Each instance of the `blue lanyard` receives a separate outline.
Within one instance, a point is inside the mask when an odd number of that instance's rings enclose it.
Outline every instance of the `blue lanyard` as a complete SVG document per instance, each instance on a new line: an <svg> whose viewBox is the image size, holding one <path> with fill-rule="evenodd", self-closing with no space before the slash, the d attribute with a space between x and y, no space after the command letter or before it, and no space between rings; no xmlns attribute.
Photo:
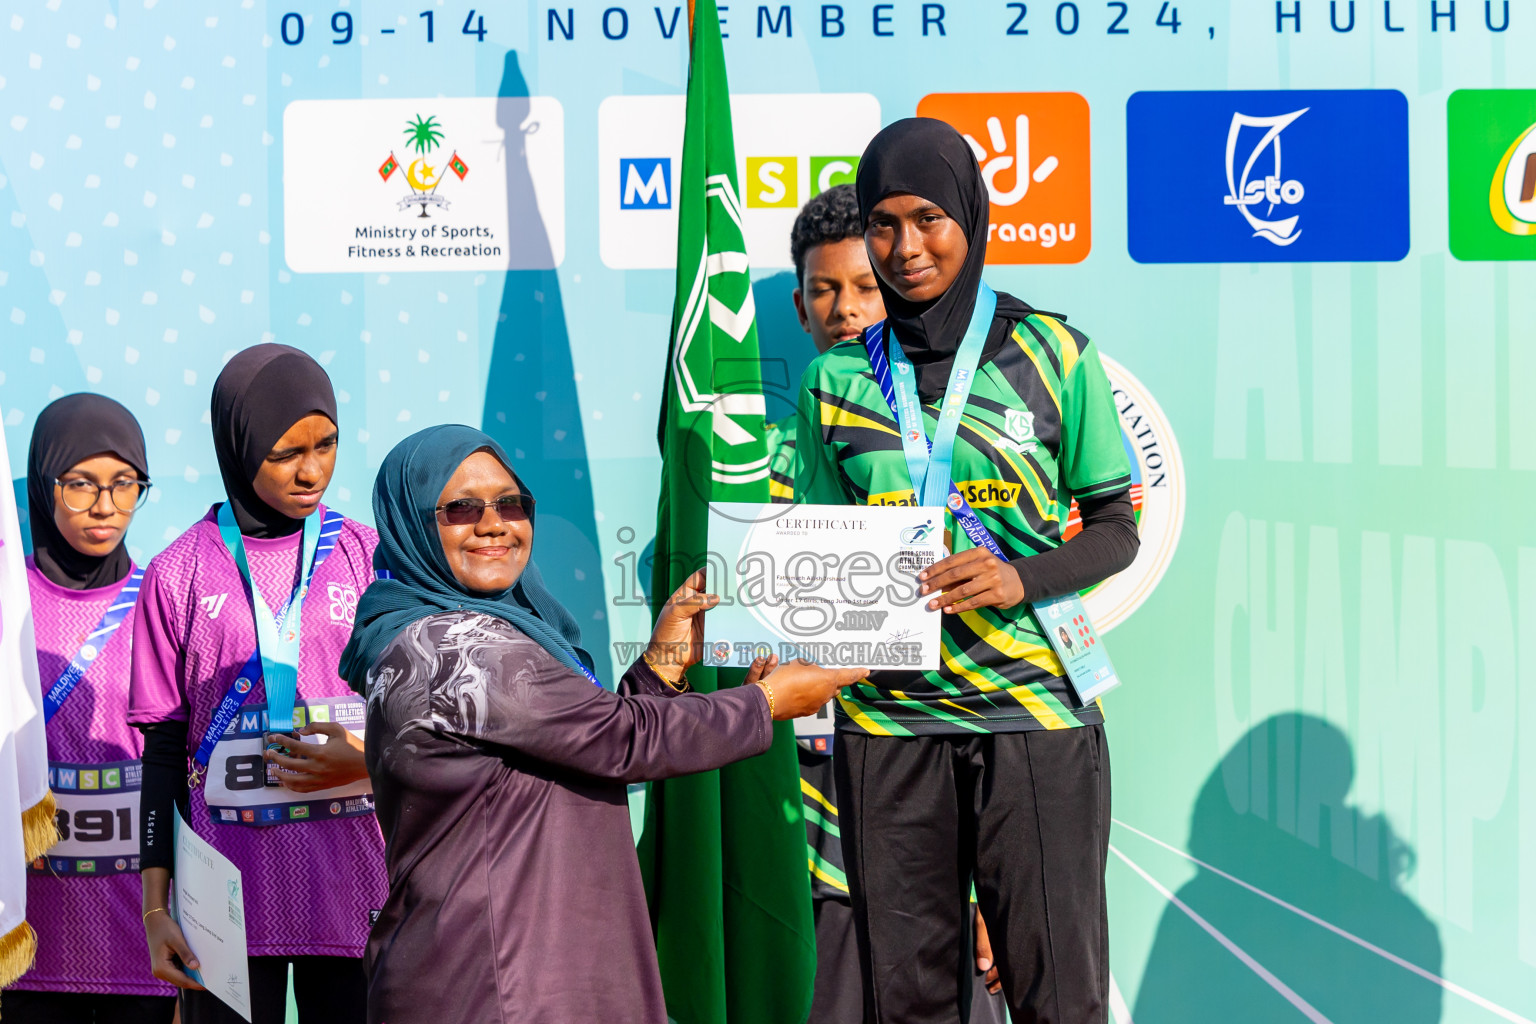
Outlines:
<svg viewBox="0 0 1536 1024"><path fill-rule="evenodd" d="M292 713L296 697L302 603L307 592L320 531L319 517L311 515L304 520L302 535L300 581L290 598L280 620L272 613L252 578L242 537L230 505L227 501L219 508L218 523L222 539L234 559L251 598L268 705L268 718L272 731L289 731L293 729Z"/></svg>
<svg viewBox="0 0 1536 1024"><path fill-rule="evenodd" d="M904 451L915 495L925 507L943 505L950 487L953 450L959 424L975 379L996 305L996 294L983 281L979 286L971 320L955 357L937 420L935 434L931 442L927 437L917 390L916 373L886 320L883 334L889 367L882 382L882 391L890 387L887 397L897 417ZM868 348L871 340L867 332L865 342Z"/></svg>
<svg viewBox="0 0 1536 1024"><path fill-rule="evenodd" d="M303 545L305 560L302 575L284 611L282 627L278 627L250 576L243 545L229 505L225 503L219 511L219 530L252 594L257 626L258 647L238 671L215 711L194 755L194 764L188 778L189 785L195 786L199 783L216 746L252 690L257 679L264 679L267 691L269 727L277 731L292 731L292 716L297 688L298 622L303 598L320 566L335 547L345 519L338 511L326 509L323 522L317 524L315 515L305 519ZM273 677L287 668L270 659L273 653L292 655L293 661L286 697L287 704L283 720L272 709L279 704L273 693ZM284 629L276 649L269 647L263 633L263 611L270 627ZM291 651L283 651L286 626L292 621ZM234 535L225 529L227 520Z"/></svg>
<svg viewBox="0 0 1536 1024"><path fill-rule="evenodd" d="M52 719L75 689L95 660L104 650L136 602L145 569L136 566L131 572L95 627L60 675L43 697L45 724Z"/></svg>
<svg viewBox="0 0 1536 1024"><path fill-rule="evenodd" d="M976 307L955 362L938 425L937 438L946 446L937 457L931 455L935 445L929 440L915 399L908 399L904 416L902 392L916 387L911 365L893 339L889 345L891 357L898 360L894 376L887 358L885 335L889 333L884 321L867 327L863 339L874 375L891 410L897 418L914 491L924 505L946 504L973 545L985 548L1006 562L1005 554L950 478L953 445L960 417L973 382L979 357L996 305L996 294L983 282L979 285ZM965 370L964 380L956 379Z"/></svg>

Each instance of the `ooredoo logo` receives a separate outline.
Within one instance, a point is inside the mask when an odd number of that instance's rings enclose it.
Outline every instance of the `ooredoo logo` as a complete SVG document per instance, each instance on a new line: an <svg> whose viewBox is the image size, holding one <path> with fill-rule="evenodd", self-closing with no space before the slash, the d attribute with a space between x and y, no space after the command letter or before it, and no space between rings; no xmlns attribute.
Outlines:
<svg viewBox="0 0 1536 1024"><path fill-rule="evenodd" d="M927 95L916 107L919 116L941 119L957 128L976 156L992 202L987 255L988 264L1076 263L1087 257L1091 247L1090 116L1087 101L1078 93L964 93Z"/></svg>

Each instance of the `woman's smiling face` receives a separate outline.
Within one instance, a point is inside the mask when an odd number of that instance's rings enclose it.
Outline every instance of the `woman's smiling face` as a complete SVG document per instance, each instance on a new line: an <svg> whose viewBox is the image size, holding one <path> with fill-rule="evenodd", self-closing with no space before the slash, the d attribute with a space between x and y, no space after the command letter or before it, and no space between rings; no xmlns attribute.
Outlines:
<svg viewBox="0 0 1536 1024"><path fill-rule="evenodd" d="M513 586L529 560L532 540L532 523L526 519L511 522L503 520L495 508L487 506L474 524L459 526L446 524L441 513L436 516L440 538L449 567L459 583L471 592L498 593ZM473 453L461 463L438 497L438 507L463 498L491 502L501 497L521 493L512 474L492 453L482 451Z"/></svg>
<svg viewBox="0 0 1536 1024"><path fill-rule="evenodd" d="M944 294L963 269L968 250L968 241L963 227L936 204L910 193L894 193L881 200L868 215L864 238L870 260L879 276L905 300L917 303L930 301Z"/></svg>

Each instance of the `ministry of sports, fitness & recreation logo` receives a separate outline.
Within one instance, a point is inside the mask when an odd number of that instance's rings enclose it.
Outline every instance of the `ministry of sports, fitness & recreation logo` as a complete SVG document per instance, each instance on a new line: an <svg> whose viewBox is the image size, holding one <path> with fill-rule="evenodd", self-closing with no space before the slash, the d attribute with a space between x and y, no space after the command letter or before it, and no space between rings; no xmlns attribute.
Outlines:
<svg viewBox="0 0 1536 1024"><path fill-rule="evenodd" d="M1101 356L1121 423L1122 437L1131 464L1131 493L1141 544L1133 565L1084 593L1083 599L1095 628L1101 633L1124 621L1150 596L1172 561L1181 533L1186 490L1181 454L1167 418L1144 385L1121 365L1106 356ZM1075 501L1062 536L1066 541L1082 529Z"/></svg>
<svg viewBox="0 0 1536 1024"><path fill-rule="evenodd" d="M407 137L405 148L408 156L413 149L417 155L406 166L404 175L410 189L409 193L398 201L398 210L406 210L412 205L420 205L419 217L428 218L428 205L445 210L452 204L438 190L449 170L463 182L470 168L454 149L445 160L440 153L444 136L443 128L434 116L423 117L419 114L406 122L404 133ZM393 149L389 156L377 169L385 183L401 168Z"/></svg>

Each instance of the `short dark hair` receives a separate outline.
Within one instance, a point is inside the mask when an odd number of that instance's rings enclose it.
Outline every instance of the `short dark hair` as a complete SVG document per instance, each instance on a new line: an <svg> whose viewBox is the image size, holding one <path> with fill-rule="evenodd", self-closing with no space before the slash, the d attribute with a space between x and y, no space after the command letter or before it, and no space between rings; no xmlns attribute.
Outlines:
<svg viewBox="0 0 1536 1024"><path fill-rule="evenodd" d="M863 236L863 223L854 184L843 184L832 187L812 198L799 213L792 228L790 247L797 283L803 283L806 257L809 251L817 246Z"/></svg>

